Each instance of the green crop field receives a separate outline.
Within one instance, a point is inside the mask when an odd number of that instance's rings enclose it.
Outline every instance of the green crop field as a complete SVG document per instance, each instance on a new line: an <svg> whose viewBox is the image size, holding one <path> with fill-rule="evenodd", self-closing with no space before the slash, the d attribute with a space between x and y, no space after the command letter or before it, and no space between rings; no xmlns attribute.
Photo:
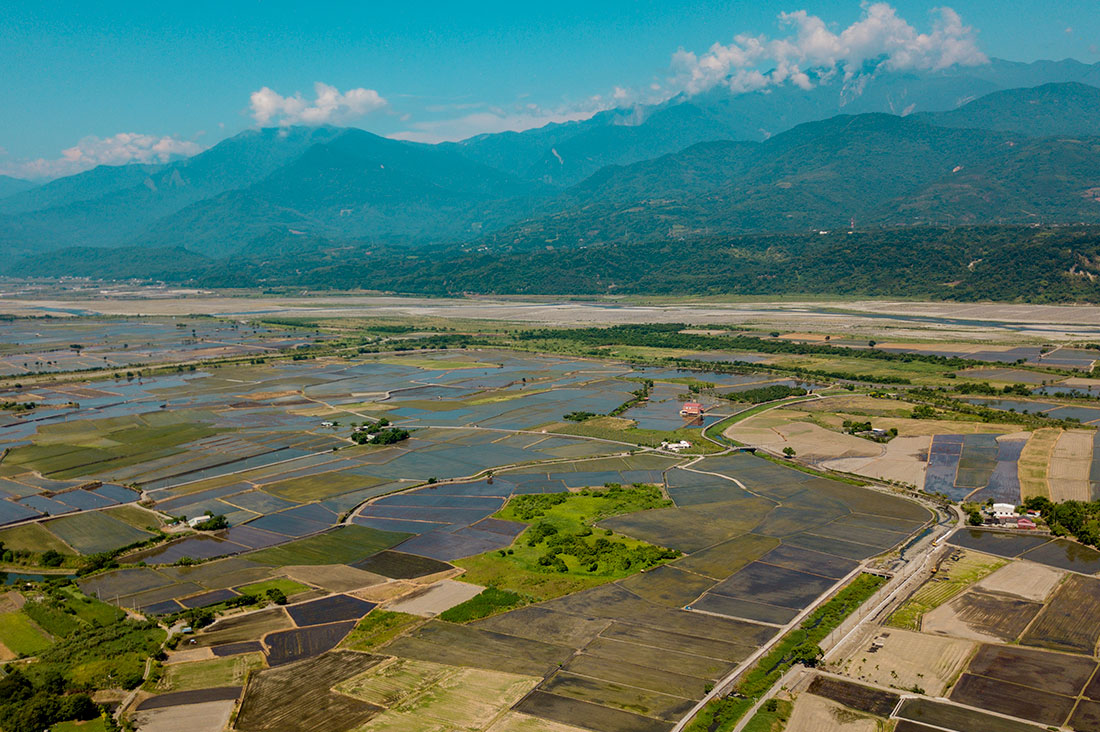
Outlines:
<svg viewBox="0 0 1100 732"><path fill-rule="evenodd" d="M275 578L250 584L237 588L243 594L248 594L262 596L269 590L276 589L280 591L288 598L296 594L312 589L306 585L287 578Z"/></svg>
<svg viewBox="0 0 1100 732"><path fill-rule="evenodd" d="M22 611L0 613L0 642L16 655L33 655L49 647L52 642L44 631L40 628Z"/></svg>
<svg viewBox="0 0 1100 732"><path fill-rule="evenodd" d="M152 538L154 535L111 517L108 513L100 511L89 511L55 519L46 523L46 527L54 534L82 554L91 554L112 550Z"/></svg>
<svg viewBox="0 0 1100 732"><path fill-rule="evenodd" d="M357 525L347 525L319 535L262 550L248 556L252 561L273 566L334 564L352 563L384 549L394 546L408 538L409 534L383 531Z"/></svg>
<svg viewBox="0 0 1100 732"><path fill-rule="evenodd" d="M35 444L16 448L6 458L7 462L36 470L53 478L62 479L108 474L111 469L124 467L171 455L179 451L181 445L217 433L208 425L183 421L184 413L179 413L174 423L152 426L143 421L140 416L121 417L108 420L88 420L80 425L87 428L78 432L71 428L48 425L41 428L35 439Z"/></svg>
<svg viewBox="0 0 1100 732"><path fill-rule="evenodd" d="M74 554L74 550L57 537L51 533L39 523L29 523L0 531L0 542L5 548L20 551L44 552L51 549L60 553L70 555Z"/></svg>
<svg viewBox="0 0 1100 732"><path fill-rule="evenodd" d="M153 513L137 506L133 505L125 505L105 511L106 514L131 526L140 530L147 530L151 527L159 528L161 524L160 519Z"/></svg>
<svg viewBox="0 0 1100 732"><path fill-rule="evenodd" d="M292 501L305 502L320 500L336 495L384 483L382 479L342 472L328 472L268 484L264 485L264 492Z"/></svg>

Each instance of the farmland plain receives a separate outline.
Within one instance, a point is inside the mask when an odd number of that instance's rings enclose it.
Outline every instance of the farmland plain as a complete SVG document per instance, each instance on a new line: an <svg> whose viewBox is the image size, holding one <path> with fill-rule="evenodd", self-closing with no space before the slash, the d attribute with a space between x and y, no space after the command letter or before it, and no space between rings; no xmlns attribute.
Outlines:
<svg viewBox="0 0 1100 732"><path fill-rule="evenodd" d="M846 354L784 352L825 339L718 329L717 341L680 347L639 345L633 331L613 333L598 347L560 330L537 332L441 319L412 326L390 311L376 326L319 309L313 322L277 315L257 327L205 318L150 318L150 360L86 365L60 350L47 368L0 384L5 402L34 405L0 413L6 451L0 465L0 538L38 569L50 548L83 592L169 626L195 625L169 644L167 661L153 664L136 712L151 724L171 725L201 707L240 730L475 729L490 731L670 730L758 651L777 641L842 588L903 567L908 549L947 514L927 494L1010 501L1021 496L1026 448L1049 423L1063 449L1048 456L1043 481L1071 468L1079 496L1091 491L1092 431L1043 416L994 410L920 389L991 382L1040 388L1083 376L1031 362L996 372L965 359L1016 353L1002 344L919 343L896 336L870 357L861 342L837 337ZM1100 566L1079 544L1036 536L1010 540L964 531L956 540L968 553L911 605L872 662L849 666L859 680L985 704L990 684L1019 683L984 673L968 659L981 643L1023 643L1044 652L1092 655L1099 629L1065 622L1069 603L1097 603L1090 589L1059 580L1063 571L1094 574ZM820 684L793 701L788 729L876 729L891 710L863 709L839 685ZM92 318L56 322L53 337L107 353L144 321L127 317L97 336ZM745 395L780 388L815 392L774 409L744 402ZM1078 397L1059 393L1026 396L1015 386L1010 398L1068 414ZM997 632L977 638L951 632L983 612ZM1046 575L996 576L1002 563L1041 563ZM1058 688L1042 720L1064 721L1062 700L1085 692ZM761 352L717 347L725 336L759 338ZM955 614L942 632L923 625L945 607ZM700 420L679 414L688 399L708 409ZM927 474L941 468L943 490L929 490ZM660 331L661 339L695 338L688 329ZM848 425L868 421L891 439ZM213 528L191 528L183 520L206 518ZM777 310L757 309L760 318L792 317ZM1027 598L1010 594L1021 581L1030 587ZM55 641L43 630L41 649Z"/></svg>

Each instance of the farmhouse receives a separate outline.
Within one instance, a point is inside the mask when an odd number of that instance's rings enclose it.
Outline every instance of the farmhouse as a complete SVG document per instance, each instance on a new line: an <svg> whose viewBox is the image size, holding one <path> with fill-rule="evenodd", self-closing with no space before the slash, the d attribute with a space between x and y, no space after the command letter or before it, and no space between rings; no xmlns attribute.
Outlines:
<svg viewBox="0 0 1100 732"><path fill-rule="evenodd" d="M693 417L700 416L704 411L703 405L698 402L685 402L680 411L680 415L686 417L690 416Z"/></svg>
<svg viewBox="0 0 1100 732"><path fill-rule="evenodd" d="M994 503L992 507L993 516L997 519L1008 518L1013 518L1017 515L1015 505L1004 503Z"/></svg>

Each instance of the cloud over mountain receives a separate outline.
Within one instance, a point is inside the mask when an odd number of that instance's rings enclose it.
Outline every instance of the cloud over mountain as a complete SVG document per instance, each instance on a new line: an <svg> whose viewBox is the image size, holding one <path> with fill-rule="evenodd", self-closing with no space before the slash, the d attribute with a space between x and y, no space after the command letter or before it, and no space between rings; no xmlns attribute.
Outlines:
<svg viewBox="0 0 1100 732"><path fill-rule="evenodd" d="M40 158L5 166L5 172L28 178L51 178L78 173L100 165L121 165L131 163L164 163L176 158L190 156L202 151L203 147L196 142L173 136L160 136L136 133L120 133L106 138L88 136L82 139L75 145L62 151L61 157L54 159Z"/></svg>
<svg viewBox="0 0 1100 732"><path fill-rule="evenodd" d="M342 93L336 87L317 81L314 85L315 98L311 101L304 99L299 92L291 96L283 96L266 86L250 94L250 106L253 118L262 126L277 124L281 126L334 124L350 121L387 106L388 102L375 89L355 88Z"/></svg>
<svg viewBox="0 0 1100 732"><path fill-rule="evenodd" d="M921 33L886 2L865 4L860 19L838 33L833 32L822 19L803 10L780 13L781 24L794 30L789 36L771 39L763 35L738 34L727 46L717 42L703 55L681 49L673 55L674 85L692 95L725 83L734 92L748 91L789 82L807 90L814 85L809 70L842 71L850 78L868 63L889 70L936 70L958 65L977 65L989 62L978 46L975 31L950 7L936 8L931 32Z"/></svg>

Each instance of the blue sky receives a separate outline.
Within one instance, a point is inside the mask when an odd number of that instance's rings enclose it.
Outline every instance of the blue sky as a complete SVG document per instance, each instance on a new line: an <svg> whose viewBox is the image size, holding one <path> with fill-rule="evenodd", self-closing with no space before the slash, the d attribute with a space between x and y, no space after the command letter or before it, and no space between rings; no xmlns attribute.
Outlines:
<svg viewBox="0 0 1100 732"><path fill-rule="evenodd" d="M782 51L791 64L788 80L797 82L799 69L836 53L831 45L851 27L860 32L875 7L857 2L771 2L644 0L446 3L298 3L251 0L212 2L7 2L0 4L0 172L27 176L64 174L98 162L124 162L191 153L256 124L325 123L350 124L383 134L419 140L458 139L480 132L538 126L549 121L582 117L607 106L653 100L713 82L711 74L743 73L747 85L761 83L755 69L774 67L777 52L765 51L745 61L751 45L738 34L799 43L816 18L826 32L825 49ZM1100 61L1100 1L1068 0L1056 4L998 0L948 3L958 17L956 27L937 9L942 2L891 2L887 14L914 33L911 49L959 41L967 53L1025 61L1072 57L1089 63ZM934 54L912 63L938 63Z"/></svg>

